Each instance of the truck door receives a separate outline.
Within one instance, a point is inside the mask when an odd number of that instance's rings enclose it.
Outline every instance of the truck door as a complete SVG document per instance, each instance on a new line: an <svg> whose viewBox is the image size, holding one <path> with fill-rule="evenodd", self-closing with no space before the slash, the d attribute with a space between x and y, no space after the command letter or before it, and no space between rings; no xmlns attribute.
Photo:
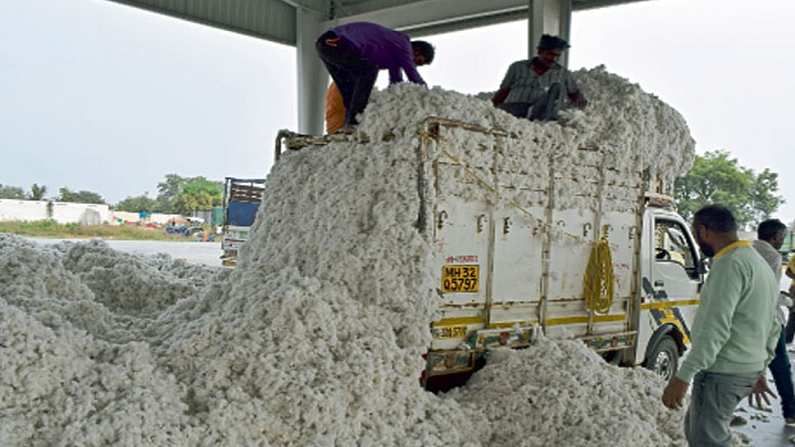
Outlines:
<svg viewBox="0 0 795 447"><path fill-rule="evenodd" d="M642 285L646 301L641 307L649 310L649 322L652 328L668 324L672 325L677 329L679 339L685 346L689 344L690 328L698 303L698 292L702 279L698 267L698 256L695 244L681 219L663 214L656 214L654 221L654 232L653 236L654 248L651 273L651 278L644 277Z"/></svg>

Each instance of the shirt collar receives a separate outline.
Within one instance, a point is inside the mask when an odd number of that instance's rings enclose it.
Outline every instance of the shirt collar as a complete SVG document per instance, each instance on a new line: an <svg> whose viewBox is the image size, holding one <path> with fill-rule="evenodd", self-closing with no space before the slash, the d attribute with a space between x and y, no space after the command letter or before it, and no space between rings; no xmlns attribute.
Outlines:
<svg viewBox="0 0 795 447"><path fill-rule="evenodd" d="M716 260L723 256L727 255L727 254L735 249L740 248L747 248L752 247L752 242L745 240L739 240L730 244L719 251L713 258L713 260Z"/></svg>

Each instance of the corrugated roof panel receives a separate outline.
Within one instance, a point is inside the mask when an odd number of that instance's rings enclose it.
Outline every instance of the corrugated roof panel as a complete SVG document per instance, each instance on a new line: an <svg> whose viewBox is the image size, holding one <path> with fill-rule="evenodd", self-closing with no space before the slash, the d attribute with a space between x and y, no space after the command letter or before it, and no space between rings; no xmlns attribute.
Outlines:
<svg viewBox="0 0 795 447"><path fill-rule="evenodd" d="M280 0L110 0L115 2L144 9L203 24L294 46L296 42L296 12L294 8Z"/></svg>

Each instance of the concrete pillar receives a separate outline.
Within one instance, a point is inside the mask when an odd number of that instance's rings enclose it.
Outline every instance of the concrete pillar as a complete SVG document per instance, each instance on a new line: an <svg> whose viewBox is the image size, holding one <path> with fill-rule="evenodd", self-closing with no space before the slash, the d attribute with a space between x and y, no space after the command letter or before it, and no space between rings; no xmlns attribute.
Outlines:
<svg viewBox="0 0 795 447"><path fill-rule="evenodd" d="M316 52L315 41L325 30L322 25L324 17L319 14L297 8L297 43L296 47L297 61L298 107L298 132L313 135L322 135L324 130L324 104L325 92L328 82L328 75Z"/></svg>
<svg viewBox="0 0 795 447"><path fill-rule="evenodd" d="M559 35L571 44L571 23L573 7L572 6L572 0L559 0L560 5L559 16ZM559 62L563 66L568 68L570 59L569 54L571 50L564 52Z"/></svg>
<svg viewBox="0 0 795 447"><path fill-rule="evenodd" d="M532 59L537 53L536 47L542 34L544 33L544 8L546 0L529 0L528 9L528 59Z"/></svg>
<svg viewBox="0 0 795 447"><path fill-rule="evenodd" d="M570 42L570 29L572 9L572 0L528 0L528 55L530 59L536 55L536 47L542 34L548 34L557 35L565 39ZM561 58L560 63L565 66L568 66L568 52L565 52Z"/></svg>

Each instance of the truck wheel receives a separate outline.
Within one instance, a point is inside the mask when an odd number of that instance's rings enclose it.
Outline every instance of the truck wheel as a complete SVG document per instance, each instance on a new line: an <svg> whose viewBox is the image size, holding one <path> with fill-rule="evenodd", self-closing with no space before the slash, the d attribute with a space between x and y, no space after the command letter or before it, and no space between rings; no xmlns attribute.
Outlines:
<svg viewBox="0 0 795 447"><path fill-rule="evenodd" d="M647 358L644 366L659 375L667 381L671 379L678 369L679 355L678 346L672 337L666 335L661 338Z"/></svg>

